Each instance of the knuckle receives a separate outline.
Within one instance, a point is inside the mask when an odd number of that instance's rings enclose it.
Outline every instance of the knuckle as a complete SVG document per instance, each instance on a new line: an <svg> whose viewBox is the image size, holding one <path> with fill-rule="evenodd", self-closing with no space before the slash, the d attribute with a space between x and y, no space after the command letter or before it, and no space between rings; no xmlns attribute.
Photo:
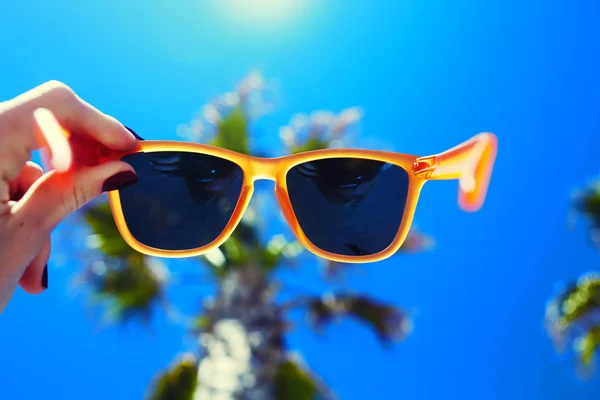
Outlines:
<svg viewBox="0 0 600 400"><path fill-rule="evenodd" d="M80 105L79 98L73 89L61 82L57 81L51 81L46 84L45 90L48 97L51 98L51 102L66 110L76 110Z"/></svg>
<svg viewBox="0 0 600 400"><path fill-rule="evenodd" d="M74 200L68 195L62 195L60 198L60 210L56 216L56 220L61 220L65 218L73 212L75 207L74 204ZM54 227L50 227L51 230Z"/></svg>
<svg viewBox="0 0 600 400"><path fill-rule="evenodd" d="M72 199L68 196L63 194L60 198L61 211L61 217L68 215L72 212L73 204L72 206L73 202Z"/></svg>
<svg viewBox="0 0 600 400"><path fill-rule="evenodd" d="M88 202L89 198L85 189L80 185L74 185L71 191L71 198L70 207L67 211L69 212L66 215L70 214L78 210L82 207Z"/></svg>
<svg viewBox="0 0 600 400"><path fill-rule="evenodd" d="M69 87L63 84L58 86L53 86L50 91L55 98L62 103L73 104L77 99L74 91Z"/></svg>
<svg viewBox="0 0 600 400"><path fill-rule="evenodd" d="M50 92L47 94L51 98L51 102L54 103L55 107L62 110L62 115L65 123L69 124L74 120L78 119L82 112L83 105L78 95L68 86L62 83L55 81L58 83L52 83Z"/></svg>
<svg viewBox="0 0 600 400"><path fill-rule="evenodd" d="M56 80L51 80L46 82L43 86L46 90L46 91L55 92L74 93L72 89L66 84L60 81Z"/></svg>

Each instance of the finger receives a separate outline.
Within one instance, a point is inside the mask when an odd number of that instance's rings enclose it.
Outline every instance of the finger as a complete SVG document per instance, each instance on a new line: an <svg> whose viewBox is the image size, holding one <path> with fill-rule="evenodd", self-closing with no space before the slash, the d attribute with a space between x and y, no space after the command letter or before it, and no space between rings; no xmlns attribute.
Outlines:
<svg viewBox="0 0 600 400"><path fill-rule="evenodd" d="M50 253L50 239L48 239L26 268L24 273L19 280L22 288L27 292L31 294L35 294L40 293L47 288L47 276L43 280L45 266L46 266ZM43 171L40 166L30 161L28 161L15 179L9 183L10 187L11 200L20 200L34 183L43 175Z"/></svg>
<svg viewBox="0 0 600 400"><path fill-rule="evenodd" d="M42 149L42 163L49 169L55 169L61 172L67 171L71 166L73 162L73 158L72 149L68 139L70 135L68 131L64 130L54 115L50 110L43 108L39 108L34 111L33 115L35 122L35 130L38 139L38 143L47 143L46 149Z"/></svg>
<svg viewBox="0 0 600 400"><path fill-rule="evenodd" d="M27 232L31 235L35 234L38 239L44 238L66 217L105 191L116 190L134 184L137 180L134 170L129 164L119 161L110 161L94 167L86 167L64 174L53 171L47 173L35 182L23 198L13 207L8 225L11 230L19 237Z"/></svg>
<svg viewBox="0 0 600 400"><path fill-rule="evenodd" d="M135 147L137 140L123 125L113 118L101 112L83 100L67 86L59 82L53 81L44 84L21 95L14 99L0 104L0 150L2 154L0 158L0 172L4 172L6 178L10 180L17 174L21 167L30 157L30 152L48 144L36 134L37 128L33 114L36 109L43 108L50 110L56 117L60 124L70 135L86 137L110 149L120 151L126 151Z"/></svg>
<svg viewBox="0 0 600 400"><path fill-rule="evenodd" d="M12 297L16 288L17 287L13 285L9 285L5 282L0 282L0 315L6 307L9 301Z"/></svg>
<svg viewBox="0 0 600 400"><path fill-rule="evenodd" d="M2 265L0 269L0 313L4 310L14 292L19 280L23 273L23 267L29 264L34 257L31 253L36 254L39 249L34 249L29 252L20 251L14 244L19 244L23 246L24 242L19 240L19 238L15 238L13 234L6 229L0 230L0 250L2 253ZM5 203L5 209L8 210L8 214L4 214L4 216L8 215L17 202L10 200ZM2 222L6 222L6 217L4 217Z"/></svg>
<svg viewBox="0 0 600 400"><path fill-rule="evenodd" d="M40 250L30 264L26 267L25 271L21 277L19 283L23 290L31 294L38 294L46 290L48 286L48 275L47 266L50 255L51 246L49 237L42 246Z"/></svg>
<svg viewBox="0 0 600 400"><path fill-rule="evenodd" d="M6 117L6 121L1 126L10 126L12 131L29 133L26 137L31 148L35 148L39 145L31 134L35 123L31 117L36 109L43 108L50 110L57 118L63 127L72 133L86 135L98 142L112 149L119 150L127 150L136 144L136 138L121 124L114 118L103 113L82 99L69 87L63 83L55 81L49 81L3 104L0 110Z"/></svg>
<svg viewBox="0 0 600 400"><path fill-rule="evenodd" d="M43 171L41 167L32 161L28 161L18 174L16 178L9 182L9 187L10 199L19 201L34 183L38 179L43 175Z"/></svg>

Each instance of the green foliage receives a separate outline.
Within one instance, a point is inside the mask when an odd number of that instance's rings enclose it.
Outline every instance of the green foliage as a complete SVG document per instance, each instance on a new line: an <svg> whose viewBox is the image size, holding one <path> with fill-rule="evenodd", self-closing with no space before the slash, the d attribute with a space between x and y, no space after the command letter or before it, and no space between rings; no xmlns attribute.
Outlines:
<svg viewBox="0 0 600 400"><path fill-rule="evenodd" d="M598 316L600 312L600 273L590 273L582 276L574 283L569 286L548 303L546 310L546 328L557 349L564 350L566 343L574 343L574 349L579 359L583 374L580 378L585 379L592 370L592 366L600 340L600 327L598 323ZM572 200L573 210L589 221L590 239L600 248L600 179L595 179L582 189L576 192Z"/></svg>
<svg viewBox="0 0 600 400"><path fill-rule="evenodd" d="M595 355L597 350L600 345L600 325L593 327L582 337L577 341L576 350L580 361L584 367L589 367L594 360Z"/></svg>
<svg viewBox="0 0 600 400"><path fill-rule="evenodd" d="M104 274L103 278L97 288L97 291L100 296L111 298L114 302L114 313L125 318L138 314L149 315L152 307L157 299L160 297L161 291L160 283L144 264L129 260L124 267L114 269L110 269Z"/></svg>
<svg viewBox="0 0 600 400"><path fill-rule="evenodd" d="M560 323L564 326L575 321L588 314L597 310L600 305L600 277L596 274L589 274L580 278L577 285L562 297L561 310L562 317Z"/></svg>
<svg viewBox="0 0 600 400"><path fill-rule="evenodd" d="M135 257L142 258L141 254L133 250L122 238L117 228L112 215L109 203L100 203L84 208L83 213L85 221L97 238L99 242L99 249L101 253L108 257L129 258Z"/></svg>
<svg viewBox="0 0 600 400"><path fill-rule="evenodd" d="M598 325L598 316L600 312L600 273L589 273L581 276L577 281L569 286L548 303L546 310L546 327L550 336L559 350L564 349L566 343L574 342L573 347L581 366L579 377L586 380L593 371L595 357L600 341L600 325ZM573 201L573 208L590 222L590 237L596 244L600 246L600 180L596 180L577 193Z"/></svg>
<svg viewBox="0 0 600 400"><path fill-rule="evenodd" d="M600 178L597 178L590 182L587 186L575 193L572 203L574 210L588 220L589 224L589 236L591 240L600 252Z"/></svg>
<svg viewBox="0 0 600 400"><path fill-rule="evenodd" d="M366 324L374 329L381 341L386 342L404 339L410 331L411 327L411 323L409 317L397 307L377 301L367 296L342 294L310 299L308 309L314 323L317 328L321 328L332 321L335 317L346 316L354 318Z"/></svg>
<svg viewBox="0 0 600 400"><path fill-rule="evenodd" d="M232 270L243 267L252 260L252 254L263 252L257 228L253 225L242 220L230 237L221 245L217 251L201 256L201 260L212 270L216 277L220 278Z"/></svg>
<svg viewBox="0 0 600 400"><path fill-rule="evenodd" d="M196 332L199 332L207 330L210 327L211 323L211 318L206 315L202 315L197 317L193 320L192 330Z"/></svg>
<svg viewBox="0 0 600 400"><path fill-rule="evenodd" d="M580 192L576 197L574 203L576 210L583 214L585 216L590 219L594 226L600 227L600 179L595 180Z"/></svg>
<svg viewBox="0 0 600 400"><path fill-rule="evenodd" d="M220 147L245 154L249 154L249 138L247 130L248 123L247 118L242 108L238 106L219 122L217 128L217 132L211 144Z"/></svg>
<svg viewBox="0 0 600 400"><path fill-rule="evenodd" d="M294 146L289 149L291 154L294 154L309 151L317 150L321 150L329 148L329 141L321 137L315 136L311 137L305 142Z"/></svg>
<svg viewBox="0 0 600 400"><path fill-rule="evenodd" d="M280 364L276 374L274 382L275 390L275 400L313 400L320 392L319 386L307 373L294 362L289 359Z"/></svg>
<svg viewBox="0 0 600 400"><path fill-rule="evenodd" d="M258 229L254 223L242 220L231 236L219 249L221 256L216 257L212 254L202 256L202 260L211 268L217 277L221 277L228 272L237 268L242 268L248 264L261 266L267 272L282 264L287 258L292 258L302 251L301 245L297 241L288 242L283 235L274 235L264 246L263 244Z"/></svg>
<svg viewBox="0 0 600 400"><path fill-rule="evenodd" d="M148 400L193 400L195 391L198 383L197 376L197 364L195 358L191 355L185 355L169 370L163 373L157 380L154 385L153 392L148 398Z"/></svg>
<svg viewBox="0 0 600 400"><path fill-rule="evenodd" d="M100 203L86 207L83 211L84 218L94 235L101 257L84 275L88 283L92 284L95 290L94 297L101 302L107 302L109 306L109 316L115 319L123 321L137 315L147 317L151 314L152 308L161 297L161 282L148 266L144 256L131 248L126 244L119 234L107 203Z"/></svg>
<svg viewBox="0 0 600 400"><path fill-rule="evenodd" d="M265 270L270 271L282 264L284 259L293 258L303 251L302 245L296 241L289 241L282 235L278 234L273 236L267 244L261 257L261 264Z"/></svg>

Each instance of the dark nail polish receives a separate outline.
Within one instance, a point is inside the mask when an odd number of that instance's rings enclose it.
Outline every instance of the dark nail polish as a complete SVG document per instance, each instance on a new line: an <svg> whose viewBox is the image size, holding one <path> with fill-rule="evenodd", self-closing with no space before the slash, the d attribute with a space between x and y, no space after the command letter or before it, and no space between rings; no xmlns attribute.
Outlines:
<svg viewBox="0 0 600 400"><path fill-rule="evenodd" d="M124 171L118 173L107 179L104 183L102 187L103 192L118 190L122 189L133 184L137 182L138 179L134 172L128 171Z"/></svg>
<svg viewBox="0 0 600 400"><path fill-rule="evenodd" d="M46 265L44 268L42 277L42 281L41 283L43 288L46 289L48 288L48 266L46 263Z"/></svg>
<svg viewBox="0 0 600 400"><path fill-rule="evenodd" d="M124 127L130 132L130 133L134 135L135 138L136 136L136 139L141 140L145 140L137 134L134 130L127 126Z"/></svg>

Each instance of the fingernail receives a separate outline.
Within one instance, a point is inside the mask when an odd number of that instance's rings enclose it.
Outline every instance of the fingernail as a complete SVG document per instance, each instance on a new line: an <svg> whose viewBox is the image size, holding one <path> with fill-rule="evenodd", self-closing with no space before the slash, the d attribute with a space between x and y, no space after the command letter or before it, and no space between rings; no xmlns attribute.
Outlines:
<svg viewBox="0 0 600 400"><path fill-rule="evenodd" d="M43 271L42 280L41 284L44 289L47 289L48 287L48 265L46 264Z"/></svg>
<svg viewBox="0 0 600 400"><path fill-rule="evenodd" d="M140 140L144 140L143 138L138 135L135 131L127 126L124 127L137 139Z"/></svg>
<svg viewBox="0 0 600 400"><path fill-rule="evenodd" d="M128 171L124 171L118 173L107 179L104 183L102 187L102 191L105 192L119 190L136 183L138 179L135 173Z"/></svg>

